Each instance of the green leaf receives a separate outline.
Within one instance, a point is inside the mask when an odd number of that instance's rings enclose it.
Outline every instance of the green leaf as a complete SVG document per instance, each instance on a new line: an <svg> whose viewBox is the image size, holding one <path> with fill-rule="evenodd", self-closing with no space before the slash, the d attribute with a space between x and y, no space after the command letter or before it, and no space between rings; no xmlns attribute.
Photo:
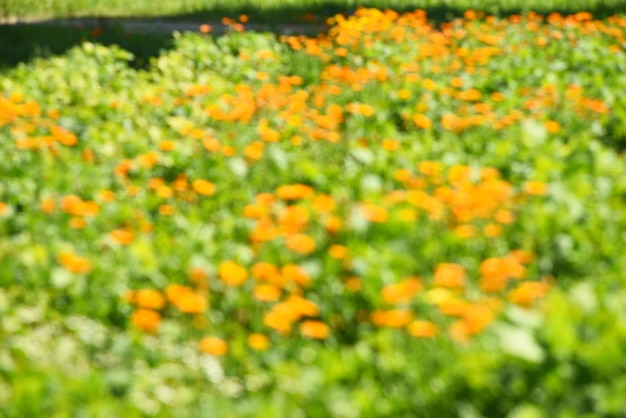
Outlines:
<svg viewBox="0 0 626 418"><path fill-rule="evenodd" d="M557 290L553 292L547 303L548 309L546 321L546 325L543 331L553 351L560 356L569 356L577 343L576 322L579 318L572 305L572 301L569 301L563 293Z"/></svg>
<svg viewBox="0 0 626 418"><path fill-rule="evenodd" d="M507 418L541 418L545 417L545 415L540 408L532 404L522 404L516 408L507 415Z"/></svg>
<svg viewBox="0 0 626 418"><path fill-rule="evenodd" d="M527 329L517 327L501 323L494 326L494 331L498 337L501 348L504 352L512 356L534 363L539 363L543 361L545 357L545 353L542 347L536 342L533 332Z"/></svg>
<svg viewBox="0 0 626 418"><path fill-rule="evenodd" d="M74 278L71 273L66 270L59 268L54 268L51 273L51 283L54 287L59 288L65 288L69 286L73 282Z"/></svg>

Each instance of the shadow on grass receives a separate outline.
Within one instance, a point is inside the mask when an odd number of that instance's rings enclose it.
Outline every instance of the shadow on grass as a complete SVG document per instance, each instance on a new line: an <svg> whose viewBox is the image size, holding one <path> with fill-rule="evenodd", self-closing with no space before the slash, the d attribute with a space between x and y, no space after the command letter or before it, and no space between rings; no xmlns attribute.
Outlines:
<svg viewBox="0 0 626 418"><path fill-rule="evenodd" d="M22 63L38 58L45 58L61 54L85 41L96 42L105 45L116 45L133 53L135 58L131 63L132 67L143 68L148 65L150 57L159 55L160 51L170 48L173 44L172 34L127 33L120 27L115 26L106 28L90 27L56 26L48 24L29 24L27 25L14 25L0 26L0 73Z"/></svg>
<svg viewBox="0 0 626 418"><path fill-rule="evenodd" d="M35 58L62 54L67 50L87 40L107 45L115 44L133 53L136 59L130 64L140 69L148 65L150 57L157 56L161 51L172 47L173 41L171 34L155 33L125 33L123 27L114 23L140 19L141 16L114 18L104 18L100 16L83 17L81 22L92 20L93 26L78 27L73 25L71 18L64 26L54 24L55 20L44 21L39 24L0 25L0 73L22 62L27 62ZM248 15L250 23L261 23L269 25L269 29L277 31L271 27L280 23L304 24L309 23L323 23L327 17L340 13L348 16L355 11L339 5L344 0L328 0L316 6L306 8L296 5L286 5L276 8L247 6L217 6L185 14L162 16L151 16L144 19L166 22L186 21L216 23L224 17L237 18L243 14ZM439 23L462 16L466 9L460 7L437 5L423 8L434 23ZM502 6L493 6L493 2L486 1L482 11L488 14L502 16L523 13L525 9ZM603 18L619 13L624 13L623 8L605 3L589 10L596 18ZM552 10L547 8L539 11L546 14L552 11L569 14L580 10L573 5L569 8ZM381 4L380 0L363 0L354 2L359 6L372 7ZM412 11L416 7L399 5L393 8L399 12Z"/></svg>
<svg viewBox="0 0 626 418"><path fill-rule="evenodd" d="M168 20L200 20L215 21L225 17L236 18L242 14L248 15L251 22L261 22L265 23L280 22L288 22L299 23L303 22L322 23L326 18L339 14L352 14L356 9L338 5L337 1L328 0L315 6L305 8L295 5L290 5L274 8L266 6L262 8L250 7L217 6L190 13L162 17ZM563 8L552 9L547 1L545 7L533 11L544 14L554 12L569 14L584 11L590 12L597 18L605 18L626 11L623 4L607 2L592 8L586 8L582 9L572 1L570 6ZM427 11L429 18L435 22L447 21L463 15L467 8L451 5L424 6L419 8ZM531 11L526 8L501 5L502 1L485 1L481 7L473 10L482 11L490 15L507 16ZM408 12L416 9L415 2L398 0L387 2L395 5L390 8L399 12ZM358 0L351 2L360 7L376 7L381 4L381 0ZM347 1L339 0L339 4Z"/></svg>

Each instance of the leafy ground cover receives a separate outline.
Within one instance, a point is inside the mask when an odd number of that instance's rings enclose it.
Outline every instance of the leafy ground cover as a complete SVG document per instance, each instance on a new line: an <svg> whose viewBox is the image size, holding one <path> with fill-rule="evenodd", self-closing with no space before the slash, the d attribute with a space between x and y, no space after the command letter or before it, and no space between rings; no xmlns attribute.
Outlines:
<svg viewBox="0 0 626 418"><path fill-rule="evenodd" d="M0 337L0 405L5 416L172 416L231 416L618 417L624 414L626 327L623 242L626 223L625 98L618 93L626 87L625 16L596 20L588 13L543 16L531 13L500 19L469 10L464 17L433 27L422 10L406 13L359 8L353 17L332 17L330 33L314 38L240 32L217 38L204 34L176 34L175 45L142 70L129 67L130 52L87 42L63 55L18 66L0 78Z"/></svg>

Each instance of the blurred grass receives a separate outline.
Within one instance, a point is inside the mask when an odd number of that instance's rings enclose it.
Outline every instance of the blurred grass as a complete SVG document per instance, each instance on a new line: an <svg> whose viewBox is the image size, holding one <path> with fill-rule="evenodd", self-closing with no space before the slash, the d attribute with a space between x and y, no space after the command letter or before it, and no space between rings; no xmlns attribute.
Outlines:
<svg viewBox="0 0 626 418"><path fill-rule="evenodd" d="M125 0L0 0L0 18L37 19L94 16L117 17L158 17L217 19L226 16L234 16L245 13L255 22L273 22L297 19L294 15L309 12L322 17L360 7L392 8L400 11L421 8L429 10L434 17L443 17L447 14L456 14L469 8L495 14L507 14L531 10L542 12L558 11L567 13L585 10L601 15L623 12L626 7L625 0L434 0L230 0L226 2L221 0L161 0L155 8L155 0L135 0L130 2Z"/></svg>

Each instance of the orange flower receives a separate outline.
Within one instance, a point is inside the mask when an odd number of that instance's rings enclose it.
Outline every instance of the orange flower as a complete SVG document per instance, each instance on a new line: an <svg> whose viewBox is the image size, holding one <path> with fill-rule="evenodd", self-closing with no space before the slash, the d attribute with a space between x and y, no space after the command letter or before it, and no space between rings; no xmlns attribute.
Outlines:
<svg viewBox="0 0 626 418"><path fill-rule="evenodd" d="M138 161L140 166L148 168L151 168L155 166L159 159L159 154L155 152L146 152L148 153L140 154L137 159Z"/></svg>
<svg viewBox="0 0 626 418"><path fill-rule="evenodd" d="M480 91L476 89L470 89L459 93L458 97L460 100L467 101L477 101L481 99L482 95Z"/></svg>
<svg viewBox="0 0 626 418"><path fill-rule="evenodd" d="M442 167L442 163L435 161L423 161L419 163L418 168L419 172L426 176L434 177L439 175Z"/></svg>
<svg viewBox="0 0 626 418"><path fill-rule="evenodd" d="M346 280L345 285L348 291L352 292L356 292L360 290L362 287L362 283L360 278L356 277L351 277Z"/></svg>
<svg viewBox="0 0 626 418"><path fill-rule="evenodd" d="M160 292L153 289L140 289L135 292L134 297L135 303L141 308L158 310L162 308L165 304L165 299Z"/></svg>
<svg viewBox="0 0 626 418"><path fill-rule="evenodd" d="M501 276L482 276L479 282L479 285L482 290L486 292L498 292L502 291L506 287L508 282L508 278Z"/></svg>
<svg viewBox="0 0 626 418"><path fill-rule="evenodd" d="M292 322L295 318L276 309L272 310L264 315L263 321L266 326L271 328L282 334L286 334L290 332L292 326Z"/></svg>
<svg viewBox="0 0 626 418"><path fill-rule="evenodd" d="M415 114L412 119L416 127L423 129L428 129L432 127L432 123L431 119L426 116L422 114Z"/></svg>
<svg viewBox="0 0 626 418"><path fill-rule="evenodd" d="M209 136L203 139L203 145L206 150L210 152L216 152L220 150L221 146L220 142L215 138Z"/></svg>
<svg viewBox="0 0 626 418"><path fill-rule="evenodd" d="M387 210L383 207L372 204L363 204L360 208L361 213L363 217L367 220L371 222L378 223L385 223L388 219L389 215Z"/></svg>
<svg viewBox="0 0 626 418"><path fill-rule="evenodd" d="M502 233L502 227L499 225L491 223L491 224L486 225L483 229L484 234L488 237L493 238L500 236Z"/></svg>
<svg viewBox="0 0 626 418"><path fill-rule="evenodd" d="M182 192L187 190L189 185L187 177L183 174L179 174L176 179L172 182L172 185L175 190L179 192Z"/></svg>
<svg viewBox="0 0 626 418"><path fill-rule="evenodd" d="M128 245L133 241L135 236L133 232L129 230L125 229L119 229L112 231L110 235L113 240L118 244L123 245Z"/></svg>
<svg viewBox="0 0 626 418"><path fill-rule="evenodd" d="M441 263L436 266L434 277L434 283L438 286L449 288L460 288L464 287L466 274L463 266L452 263Z"/></svg>
<svg viewBox="0 0 626 418"><path fill-rule="evenodd" d="M486 327L492 323L495 318L494 312L487 306L480 304L467 305L464 314L465 321L468 331L473 335L482 332Z"/></svg>
<svg viewBox="0 0 626 418"><path fill-rule="evenodd" d="M263 206L256 204L249 204L244 207L243 212L244 217L254 219L259 219L267 216L268 212L267 208Z"/></svg>
<svg viewBox="0 0 626 418"><path fill-rule="evenodd" d="M336 233L340 231L343 226L343 222L342 222L341 218L340 218L336 216L330 216L326 221L325 223L325 227L329 233Z"/></svg>
<svg viewBox="0 0 626 418"><path fill-rule="evenodd" d="M462 184L468 182L471 178L472 168L468 166L464 165L453 165L448 171L448 180L453 184L457 184L461 183Z"/></svg>
<svg viewBox="0 0 626 418"><path fill-rule="evenodd" d="M423 87L427 90L433 90L436 88L436 84L435 81L429 78L423 81Z"/></svg>
<svg viewBox="0 0 626 418"><path fill-rule="evenodd" d="M313 195L313 189L309 186L301 184L294 184L292 185L285 185L281 186L276 189L276 196L281 199L286 200L294 200L308 198Z"/></svg>
<svg viewBox="0 0 626 418"><path fill-rule="evenodd" d="M73 273L80 274L85 274L91 271L92 266L91 262L87 259L70 252L60 252L57 257L58 262L67 270Z"/></svg>
<svg viewBox="0 0 626 418"><path fill-rule="evenodd" d="M319 315L319 307L313 302L300 296L292 295L284 303L288 310L293 313L296 317L307 316L313 317Z"/></svg>
<svg viewBox="0 0 626 418"><path fill-rule="evenodd" d="M170 216L172 215L176 212L176 208L174 206L167 204L163 204L158 207L158 211L160 215L166 216Z"/></svg>
<svg viewBox="0 0 626 418"><path fill-rule="evenodd" d="M56 203L54 199L49 197L47 198L43 198L40 202L40 208L44 213L48 213L49 214L54 212L56 208ZM0 215L5 213L6 209L6 204L0 202ZM5 210L3 212L2 208L2 204L3 205L5 206Z"/></svg>
<svg viewBox="0 0 626 418"><path fill-rule="evenodd" d="M509 293L508 298L510 301L518 305L526 307L530 306L535 300L545 296L549 288L548 284L541 282L528 281L522 283L516 288Z"/></svg>
<svg viewBox="0 0 626 418"><path fill-rule="evenodd" d="M222 154L227 157L230 157L235 155L236 154L236 150L233 146L227 145L222 148Z"/></svg>
<svg viewBox="0 0 626 418"><path fill-rule="evenodd" d="M366 104L358 104L355 113L366 117L370 117L374 115L376 111L374 107L370 105Z"/></svg>
<svg viewBox="0 0 626 418"><path fill-rule="evenodd" d="M464 343L468 341L470 337L470 331L466 322L462 320L458 320L451 325L448 330L449 336L455 341L460 343Z"/></svg>
<svg viewBox="0 0 626 418"><path fill-rule="evenodd" d="M550 121L546 121L544 125L546 129L549 133L558 133L561 129L561 127L559 123L555 121L549 120Z"/></svg>
<svg viewBox="0 0 626 418"><path fill-rule="evenodd" d="M476 230L474 226L465 224L466 225L460 225L453 229L454 234L461 238L471 238L475 236L476 234Z"/></svg>
<svg viewBox="0 0 626 418"><path fill-rule="evenodd" d="M98 198L104 202L111 202L115 200L115 194L113 191L109 190L100 190L98 193Z"/></svg>
<svg viewBox="0 0 626 418"><path fill-rule="evenodd" d="M62 210L67 213L72 215L81 216L95 216L99 211L99 207L95 202L91 201L83 201L79 196L73 195L68 195L63 197L61 204Z"/></svg>
<svg viewBox="0 0 626 418"><path fill-rule="evenodd" d="M386 303L395 304L409 302L414 295L423 287L422 283L420 279L416 277L410 277L401 282L384 286L381 292L381 296Z"/></svg>
<svg viewBox="0 0 626 418"><path fill-rule="evenodd" d="M390 139L384 139L382 143L383 150L384 149L388 151L392 151L396 150L401 147L400 146L400 142L396 140Z"/></svg>
<svg viewBox="0 0 626 418"><path fill-rule="evenodd" d="M455 77L453 78L452 78L450 83L453 87L458 88L462 87L464 83L463 79L459 77Z"/></svg>
<svg viewBox="0 0 626 418"><path fill-rule="evenodd" d="M510 224L514 222L515 218L514 214L509 210L501 209L496 212L494 218L497 222L504 224Z"/></svg>
<svg viewBox="0 0 626 418"><path fill-rule="evenodd" d="M71 147L76 145L78 142L78 138L74 134L70 132L65 129L58 126L50 126L50 130L53 136L57 141L63 145Z"/></svg>
<svg viewBox="0 0 626 418"><path fill-rule="evenodd" d="M221 356L225 355L228 351L228 346L227 342L220 338L212 336L208 336L203 338L200 342L200 350L205 353L216 356Z"/></svg>
<svg viewBox="0 0 626 418"><path fill-rule="evenodd" d="M182 296L186 293L192 292L192 289L186 286L181 285L177 284L171 284L166 287L165 292L167 298L171 303L175 303L182 298Z"/></svg>
<svg viewBox="0 0 626 418"><path fill-rule="evenodd" d="M261 160L263 156L263 153L265 146L262 142L256 141L244 147L244 155L249 159L255 161Z"/></svg>
<svg viewBox="0 0 626 418"><path fill-rule="evenodd" d="M530 195L538 196L542 196L548 194L548 186L546 183L537 181L529 181L524 184L524 192Z"/></svg>
<svg viewBox="0 0 626 418"><path fill-rule="evenodd" d="M398 97L403 100L408 100L412 95L411 91L407 89L401 89L397 91L397 93Z"/></svg>
<svg viewBox="0 0 626 418"><path fill-rule="evenodd" d="M300 325L300 330L303 336L316 339L325 339L330 335L330 330L328 326L322 322L318 321L305 321Z"/></svg>
<svg viewBox="0 0 626 418"><path fill-rule="evenodd" d="M371 319L373 324L378 326L385 327L400 328L407 325L411 321L412 314L410 310L400 309L395 309L393 310L375 310L371 315Z"/></svg>
<svg viewBox="0 0 626 418"><path fill-rule="evenodd" d="M278 267L271 263L262 261L256 263L252 266L251 273L252 277L258 280L263 280L270 281L276 279L280 274Z"/></svg>
<svg viewBox="0 0 626 418"><path fill-rule="evenodd" d="M146 331L153 332L157 329L161 321L161 317L160 314L154 311L146 309L138 309L133 313L132 318L132 323L137 327L141 329Z"/></svg>
<svg viewBox="0 0 626 418"><path fill-rule="evenodd" d="M229 286L237 287L242 285L246 280L248 275L247 270L243 267L232 261L228 260L221 263L219 267L218 274L220 278L223 282Z"/></svg>
<svg viewBox="0 0 626 418"><path fill-rule="evenodd" d="M285 244L287 248L296 253L306 255L311 254L315 250L316 244L314 239L308 235L304 234L292 234L287 237Z"/></svg>
<svg viewBox="0 0 626 418"><path fill-rule="evenodd" d="M339 260L341 260L347 257L348 253L348 248L344 246L335 244L329 248L328 253L332 258Z"/></svg>
<svg viewBox="0 0 626 418"><path fill-rule="evenodd" d="M198 179L193 182L192 186L195 191L199 194L206 196L211 196L215 194L216 189L214 184L208 180Z"/></svg>
<svg viewBox="0 0 626 418"><path fill-rule="evenodd" d="M273 195L269 193L261 193L255 196L255 202L259 205L267 207L272 205L275 201L275 199Z"/></svg>
<svg viewBox="0 0 626 418"><path fill-rule="evenodd" d="M295 234L301 232L306 228L309 221L309 215L308 211L305 207L298 205L294 205L290 206L287 206L280 215L278 220L281 233L286 234Z"/></svg>
<svg viewBox="0 0 626 418"><path fill-rule="evenodd" d="M443 314L449 316L461 316L465 314L466 309L468 305L467 302L453 298L446 299L438 303L438 307Z"/></svg>
<svg viewBox="0 0 626 418"><path fill-rule="evenodd" d="M187 274L190 280L199 288L207 288L207 282L208 276L206 272L202 269L198 267L194 267L189 270Z"/></svg>
<svg viewBox="0 0 626 418"><path fill-rule="evenodd" d="M413 320L408 326L408 333L412 336L418 338L432 338L436 336L438 331L437 325L432 322L428 321L420 320Z"/></svg>
<svg viewBox="0 0 626 418"><path fill-rule="evenodd" d="M527 271L526 267L522 265L522 263L519 258L512 254L510 254L502 258L502 265L504 273L509 277L515 279L523 279L526 275Z"/></svg>
<svg viewBox="0 0 626 418"><path fill-rule="evenodd" d="M197 293L186 287L186 291L183 291L177 294L175 298L173 298L172 303L177 308L183 313L192 314L198 314L203 312L207 309L208 305L207 300L205 296Z"/></svg>
<svg viewBox="0 0 626 418"><path fill-rule="evenodd" d="M289 264L282 267L281 271L282 279L288 282L293 282L301 286L308 286L311 280L309 275L307 271L303 268L297 265L293 264Z"/></svg>
<svg viewBox="0 0 626 418"><path fill-rule="evenodd" d="M254 333L249 336L247 341L249 346L256 351L262 351L266 350L269 346L270 342L268 337L262 334Z"/></svg>
<svg viewBox="0 0 626 418"><path fill-rule="evenodd" d="M70 228L75 229L80 229L84 228L87 224L86 220L83 218L78 217L74 217L69 220L68 225L69 223Z"/></svg>
<svg viewBox="0 0 626 418"><path fill-rule="evenodd" d="M281 290L277 287L271 284L262 284L255 287L254 291L254 295L257 300L264 302L272 302L276 301L280 298L281 294Z"/></svg>
<svg viewBox="0 0 626 418"><path fill-rule="evenodd" d="M313 207L316 213L321 214L326 214L332 212L335 208L336 205L334 200L331 196L322 194L315 197L313 201Z"/></svg>
<svg viewBox="0 0 626 418"><path fill-rule="evenodd" d="M254 243L261 242L270 241L278 236L278 230L269 217L264 217L259 219L258 220L254 230L251 232L250 237L251 241L256 242Z"/></svg>
<svg viewBox="0 0 626 418"><path fill-rule="evenodd" d="M532 252L524 250L514 250L510 252L510 255L516 259L519 263L526 264L531 262L534 260L535 256Z"/></svg>
<svg viewBox="0 0 626 418"><path fill-rule="evenodd" d="M165 151L170 151L174 150L176 146L176 142L171 140L164 140L160 142L159 145L160 150Z"/></svg>
<svg viewBox="0 0 626 418"><path fill-rule="evenodd" d="M504 290L508 282L508 278L521 279L526 275L526 268L521 264L520 260L513 255L510 255L502 258L489 258L484 260L480 266L480 272L482 276L480 283L481 288L485 291L490 292L496 292Z"/></svg>

